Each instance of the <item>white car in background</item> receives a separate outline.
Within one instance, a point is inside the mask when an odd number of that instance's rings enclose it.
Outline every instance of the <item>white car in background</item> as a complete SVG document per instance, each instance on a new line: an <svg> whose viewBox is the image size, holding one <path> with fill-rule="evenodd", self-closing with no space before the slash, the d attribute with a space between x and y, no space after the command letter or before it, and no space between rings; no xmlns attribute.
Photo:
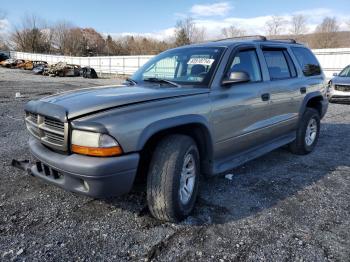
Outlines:
<svg viewBox="0 0 350 262"><path fill-rule="evenodd" d="M350 65L348 65L338 74L334 73L334 78L331 79L329 83L327 95L329 100L329 102L345 102L350 103Z"/></svg>

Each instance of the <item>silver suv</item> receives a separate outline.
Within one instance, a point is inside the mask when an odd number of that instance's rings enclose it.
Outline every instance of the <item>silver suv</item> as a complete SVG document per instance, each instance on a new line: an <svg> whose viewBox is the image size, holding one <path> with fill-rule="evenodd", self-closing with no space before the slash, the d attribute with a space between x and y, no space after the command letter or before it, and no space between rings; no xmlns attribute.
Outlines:
<svg viewBox="0 0 350 262"><path fill-rule="evenodd" d="M148 205L153 216L161 220L178 221L189 215L195 205L200 175L212 176L220 174L284 145L288 145L293 154L307 154L314 150L320 133L320 119L325 115L328 104L325 94L325 78L315 57L308 48L294 41L268 40L263 36L250 39L229 39L181 47L163 52L149 61L121 86L96 87L72 91L29 102L25 107L27 127L32 136L29 142L35 161L27 170L34 176L67 190L95 197L108 197L126 193L130 191L136 179L146 179Z"/></svg>
<svg viewBox="0 0 350 262"><path fill-rule="evenodd" d="M338 74L334 73L334 78L329 81L328 90L327 97L328 95L329 102L341 102L350 103L350 65L348 65Z"/></svg>

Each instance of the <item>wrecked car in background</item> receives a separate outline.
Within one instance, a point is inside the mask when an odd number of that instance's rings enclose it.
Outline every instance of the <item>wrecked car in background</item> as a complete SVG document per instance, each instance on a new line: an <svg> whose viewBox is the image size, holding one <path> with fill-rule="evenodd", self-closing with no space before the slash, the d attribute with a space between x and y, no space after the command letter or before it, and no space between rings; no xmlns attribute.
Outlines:
<svg viewBox="0 0 350 262"><path fill-rule="evenodd" d="M47 67L48 65L49 64L45 61L36 61L26 60L25 62L17 64L16 68L27 70L32 70L36 67L41 66Z"/></svg>
<svg viewBox="0 0 350 262"><path fill-rule="evenodd" d="M30 60L26 60L22 62L21 62L16 65L16 68L20 69L31 70L33 69L33 62Z"/></svg>
<svg viewBox="0 0 350 262"><path fill-rule="evenodd" d="M93 79L98 78L97 74L94 68L88 67L84 67L82 68L81 69L81 74L83 77L84 78L91 78Z"/></svg>
<svg viewBox="0 0 350 262"><path fill-rule="evenodd" d="M0 53L0 62L5 60L9 59L9 56L4 53Z"/></svg>
<svg viewBox="0 0 350 262"><path fill-rule="evenodd" d="M16 59L10 58L6 60L0 62L0 65L7 68L16 68L16 66L25 62L25 61L21 59Z"/></svg>
<svg viewBox="0 0 350 262"><path fill-rule="evenodd" d="M43 75L46 75L54 77L57 76L63 77L72 76L80 76L80 72L81 68L79 65L68 64L65 62L57 62L59 63L50 66L44 70Z"/></svg>
<svg viewBox="0 0 350 262"><path fill-rule="evenodd" d="M45 61L33 61L33 67L32 72L35 74L43 74L44 70L48 67L48 63Z"/></svg>

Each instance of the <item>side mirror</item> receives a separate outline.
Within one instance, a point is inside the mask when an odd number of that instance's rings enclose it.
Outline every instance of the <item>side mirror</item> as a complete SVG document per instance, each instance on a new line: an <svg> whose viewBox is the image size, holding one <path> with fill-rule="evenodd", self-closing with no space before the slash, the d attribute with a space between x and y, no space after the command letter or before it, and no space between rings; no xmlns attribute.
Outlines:
<svg viewBox="0 0 350 262"><path fill-rule="evenodd" d="M245 72L241 72L237 71L238 72L231 72L229 77L222 80L222 85L228 85L232 84L237 83L249 82L250 80L250 79L249 75Z"/></svg>
<svg viewBox="0 0 350 262"><path fill-rule="evenodd" d="M333 76L338 76L338 73L333 73Z"/></svg>

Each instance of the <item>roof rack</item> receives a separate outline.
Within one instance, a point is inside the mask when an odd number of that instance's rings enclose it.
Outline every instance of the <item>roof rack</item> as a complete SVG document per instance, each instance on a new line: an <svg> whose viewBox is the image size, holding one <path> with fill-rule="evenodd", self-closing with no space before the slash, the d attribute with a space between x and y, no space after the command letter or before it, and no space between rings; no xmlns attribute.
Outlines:
<svg viewBox="0 0 350 262"><path fill-rule="evenodd" d="M271 39L267 39L267 37L260 35L248 35L250 36L246 36L232 37L226 38L214 40L210 40L209 42L218 42L232 40L244 40L263 41L269 41L279 43L287 43L300 44L294 39L286 39L288 38L282 39L277 39L279 38ZM207 42L209 41L204 41Z"/></svg>
<svg viewBox="0 0 350 262"><path fill-rule="evenodd" d="M217 42L229 40L238 40L243 39L241 40L245 39L258 40L267 41L267 38L265 36L259 35L249 35L251 36L246 36L232 37L226 38L215 40L212 42Z"/></svg>
<svg viewBox="0 0 350 262"><path fill-rule="evenodd" d="M295 39L268 39L268 41L282 42L291 43L297 43Z"/></svg>

